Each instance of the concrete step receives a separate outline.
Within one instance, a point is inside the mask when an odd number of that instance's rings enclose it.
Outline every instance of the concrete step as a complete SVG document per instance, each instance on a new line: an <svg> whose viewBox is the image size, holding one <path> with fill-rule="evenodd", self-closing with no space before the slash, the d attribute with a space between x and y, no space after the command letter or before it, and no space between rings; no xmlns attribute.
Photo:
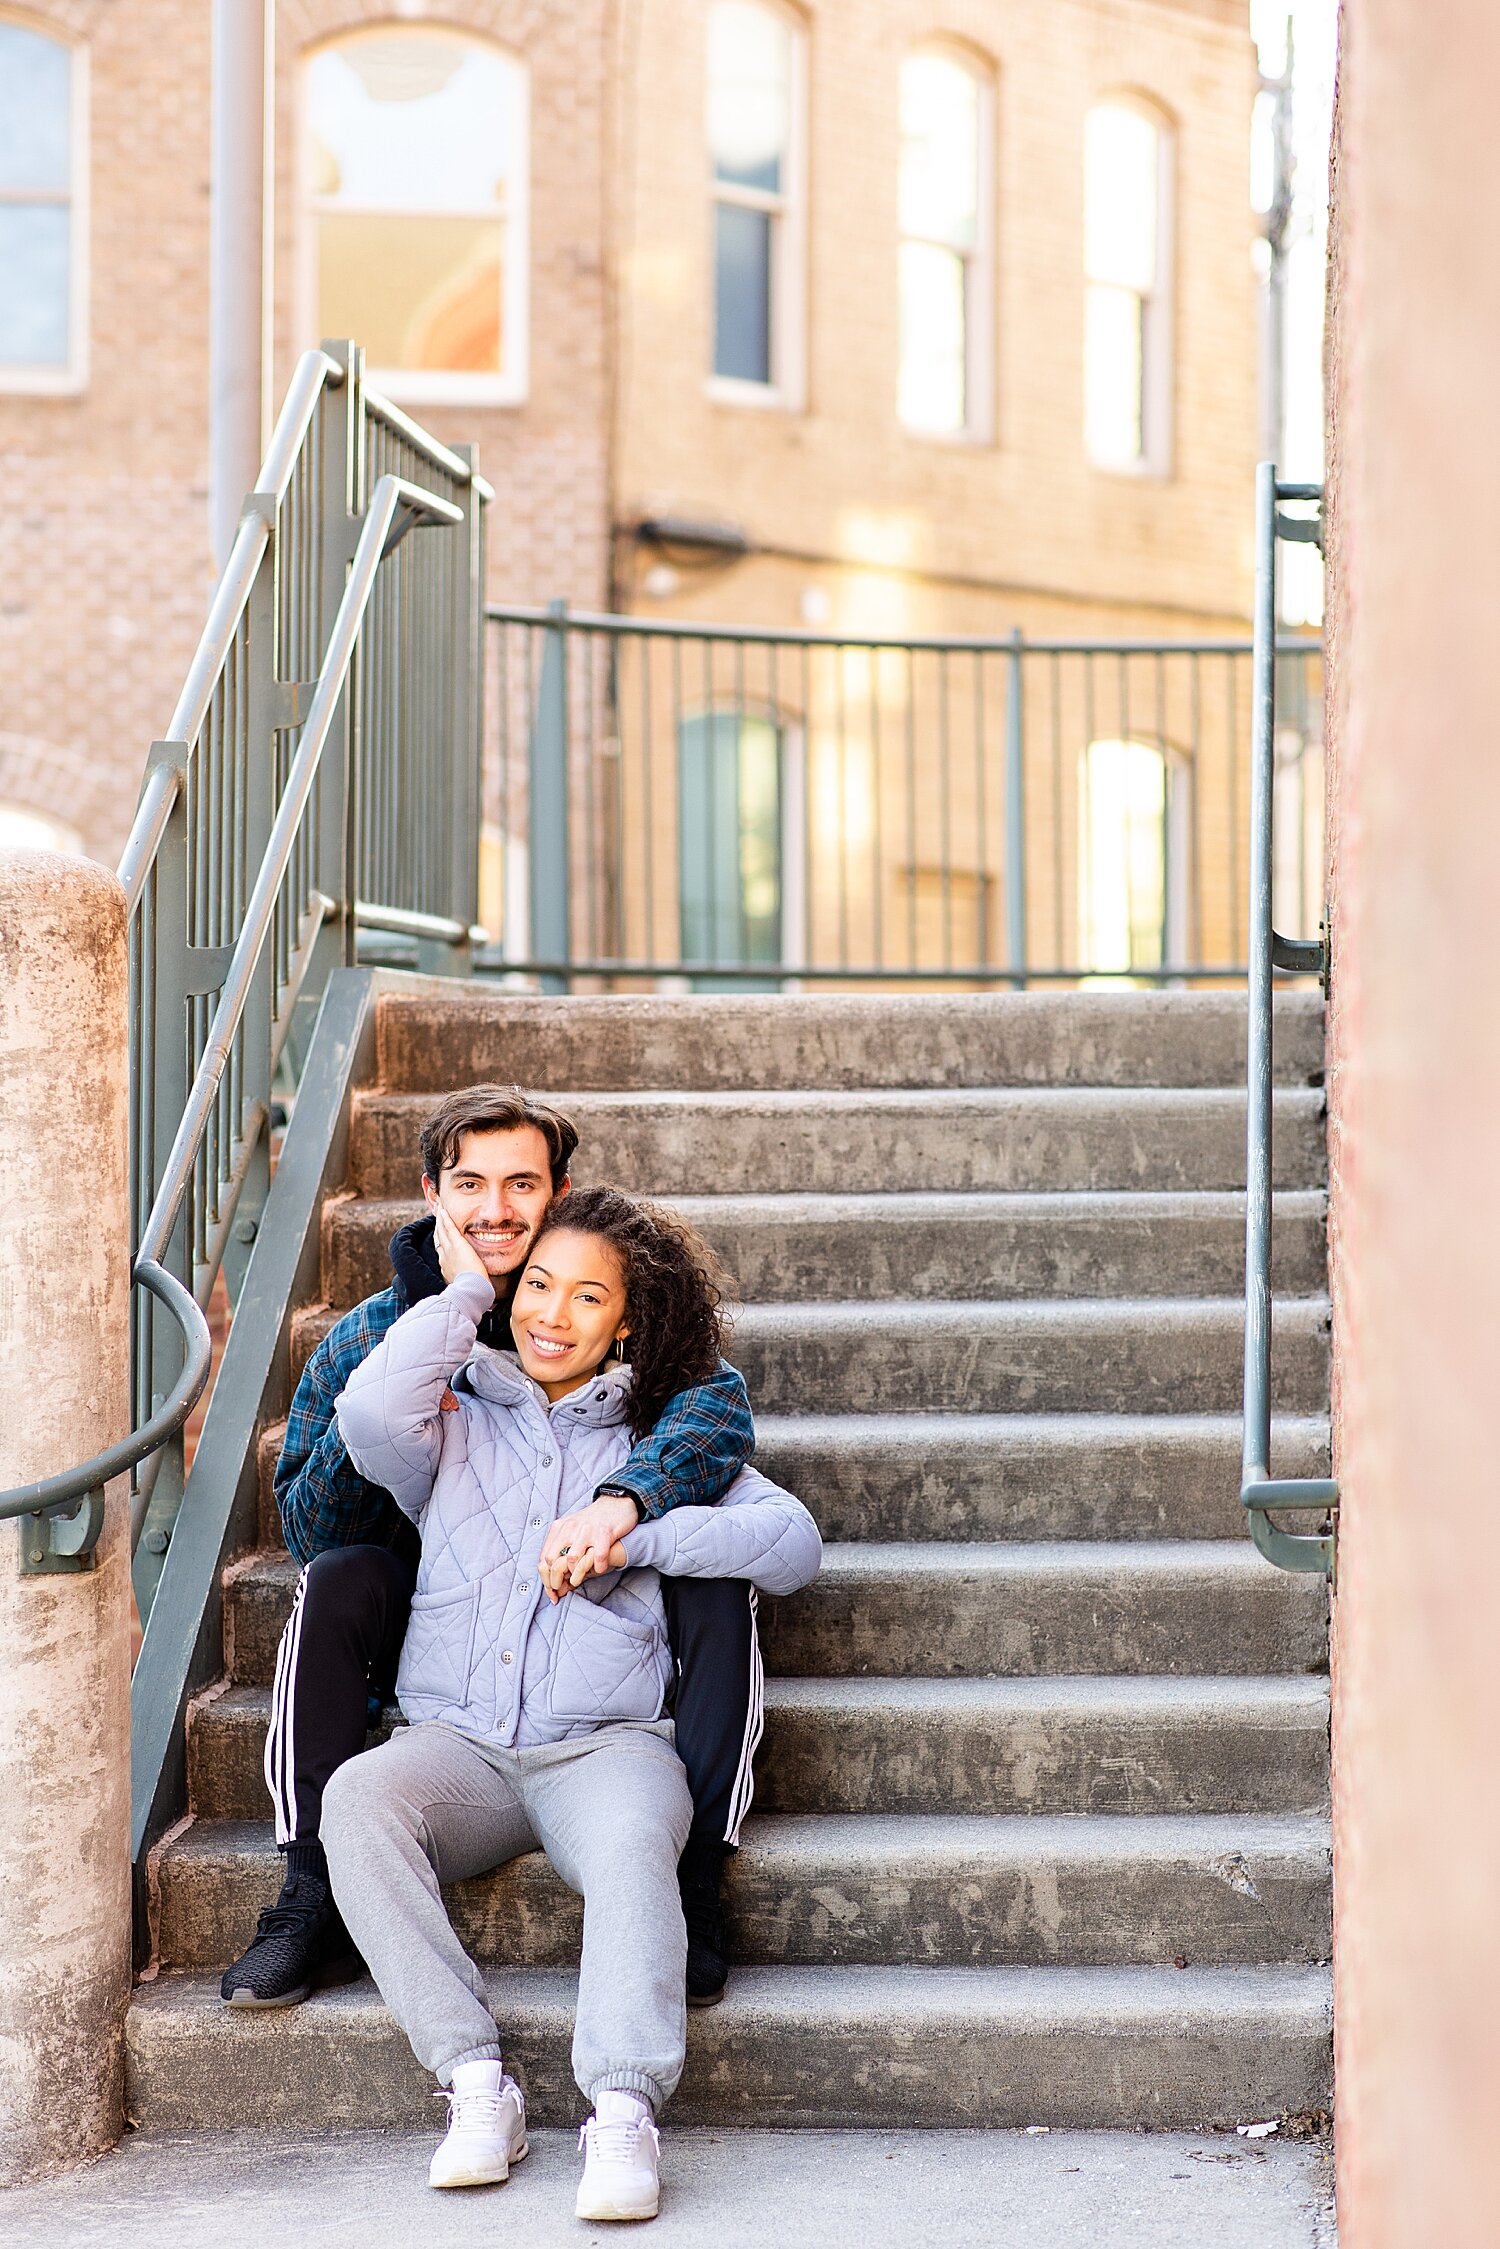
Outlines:
<svg viewBox="0 0 1500 2249"><path fill-rule="evenodd" d="M1331 1949L1329 1829L1319 1817L1035 1817L828 1815L752 1817L727 1869L725 1890L731 1960L737 1964L1161 1964L1185 1956L1196 1966L1327 1960ZM284 1869L268 1824L199 1821L166 1847L160 1861L159 1954L165 1968L221 1968L253 1940L258 1912L276 1896ZM573 1966L578 1959L583 1907L539 1851L444 1891L454 1925L473 1958L522 1966Z"/></svg>
<svg viewBox="0 0 1500 2249"><path fill-rule="evenodd" d="M875 1405L890 1412L1223 1412L1240 1403L1243 1379L1243 1304L1237 1299L1046 1300L1012 1303L747 1306L735 1321L731 1352L758 1410L770 1412L868 1411ZM1319 1413L1328 1398L1328 1307L1322 1299L1291 1299L1276 1306L1271 1392L1282 1412Z"/></svg>
<svg viewBox="0 0 1500 2249"><path fill-rule="evenodd" d="M1243 1289L1245 1219L1243 1198L1233 1194L1032 1194L795 1195L672 1197L672 1206L710 1241L744 1301L988 1299L1226 1295ZM329 1304L351 1305L391 1283L388 1245L395 1229L422 1214L420 1201L347 1199L324 1206L323 1293ZM1273 1283L1282 1295L1321 1295L1327 1286L1324 1195L1317 1189L1279 1195L1273 1225Z"/></svg>
<svg viewBox="0 0 1500 2249"><path fill-rule="evenodd" d="M757 1415L757 1462L768 1475L805 1498L829 1539L1246 1539L1244 1512L1239 1502L1241 1425L1239 1415L941 1415ZM1272 1458L1280 1474L1328 1475L1329 1433L1325 1416L1278 1419L1273 1425Z"/></svg>
<svg viewBox="0 0 1500 2249"><path fill-rule="evenodd" d="M770 1679L767 1683L765 1739L757 1762L756 1809L779 1812L1268 1813L1322 1811L1328 1798L1328 1688L1322 1676L1291 1675L1245 1678ZM268 1813L262 1763L270 1694L261 1687L226 1686L195 1704L188 1727L189 1797L199 1818L261 1820Z"/></svg>
<svg viewBox="0 0 1500 2249"><path fill-rule="evenodd" d="M1323 1967L829 1967L746 1968L734 1976L724 2004L691 2016L687 2070L667 2115L676 2124L1085 2126L1222 2124L1329 2106L1331 2077L1330 1978ZM255 2016L222 2007L215 1978L163 1977L136 1990L127 2019L127 2106L144 2130L432 2127L432 2085L368 1982L318 1996L293 2011ZM524 2084L532 2122L572 2121L582 2110L569 2062L576 1980L566 1970L509 1968L486 1977L508 2064Z"/></svg>
<svg viewBox="0 0 1500 2249"><path fill-rule="evenodd" d="M394 1090L438 1094L485 1079L546 1089L642 1090L655 1088L748 1089L1041 1085L1243 1086L1246 1051L1246 1000L1238 993L1038 992L1024 994L534 998L450 984L380 1003L380 1080ZM1317 1083L1323 1067L1323 1012L1320 994L1281 993L1275 998L1274 1055L1278 1083Z"/></svg>
<svg viewBox="0 0 1500 2249"><path fill-rule="evenodd" d="M1270 1572L1248 1541L1102 1543L830 1544L815 1584L788 1598L761 1602L761 1639L769 1672L781 1676L973 1677L1071 1675L1248 1675L1321 1670L1327 1663L1327 1592L1322 1580Z"/></svg>
<svg viewBox="0 0 1500 2249"><path fill-rule="evenodd" d="M790 1598L762 1601L759 1626L766 1664L772 1675L914 1677L1267 1674L1322 1669L1327 1661L1327 1593L1323 1580L1274 1572L1245 1542L930 1543L829 1544L815 1584ZM268 1685L299 1571L289 1555L272 1551L248 1557L225 1572L226 1665L239 1684Z"/></svg>
<svg viewBox="0 0 1500 2249"><path fill-rule="evenodd" d="M1029 1192L1236 1190L1245 1182L1245 1097L1240 1090L948 1089L866 1092L577 1093L558 1087L558 1098L580 1131L572 1175L579 1183L607 1182L629 1192L658 1195ZM419 1130L432 1106L431 1096L375 1092L355 1096L351 1123L350 1182L363 1196L410 1198L420 1191ZM1323 1092L1285 1087L1274 1096L1274 1185L1282 1190L1318 1187L1326 1177Z"/></svg>
<svg viewBox="0 0 1500 2249"><path fill-rule="evenodd" d="M1241 1427L1239 1415L757 1415L757 1460L768 1475L805 1498L829 1539L1245 1539L1245 1519L1239 1499ZM1272 1460L1279 1474L1325 1476L1331 1471L1327 1417L1279 1418L1273 1425ZM266 1431L260 1450L262 1544L282 1545L272 1483L284 1425ZM1290 1525L1312 1528L1314 1517L1287 1517Z"/></svg>
<svg viewBox="0 0 1500 2249"><path fill-rule="evenodd" d="M1045 1300L995 1304L823 1304L747 1306L735 1319L729 1357L743 1374L757 1412L866 1413L875 1405L890 1413L1225 1413L1239 1405L1243 1379L1243 1305L1239 1299ZM1283 1413L1321 1414L1328 1404L1328 1306L1323 1299L1290 1299L1276 1305L1271 1392ZM324 1305L297 1314L291 1334L294 1375L339 1315Z"/></svg>

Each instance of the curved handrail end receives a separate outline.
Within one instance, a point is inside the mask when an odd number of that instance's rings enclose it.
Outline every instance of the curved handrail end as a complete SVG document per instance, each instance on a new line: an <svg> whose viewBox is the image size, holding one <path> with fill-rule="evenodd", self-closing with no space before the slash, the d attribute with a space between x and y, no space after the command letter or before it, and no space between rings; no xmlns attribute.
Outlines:
<svg viewBox="0 0 1500 2249"><path fill-rule="evenodd" d="M75 1467L0 1494L0 1520L29 1515L50 1517L61 1510L76 1510L79 1500L91 1501L83 1523L61 1525L55 1537L49 1525L48 1554L78 1560L92 1552L103 1525L102 1492L109 1483L138 1464L182 1428L208 1381L212 1365L212 1339L206 1318L188 1288L153 1260L138 1259L131 1277L160 1299L176 1320L184 1338L184 1364L173 1390L150 1420L126 1438Z"/></svg>
<svg viewBox="0 0 1500 2249"><path fill-rule="evenodd" d="M1267 1561L1288 1572L1325 1575L1332 1583L1336 1577L1336 1529L1340 1490L1337 1478L1273 1478L1261 1469L1250 1469L1242 1484L1240 1498L1246 1513L1252 1542ZM1271 1509L1310 1508L1326 1510L1333 1519L1330 1530L1320 1533L1295 1533L1284 1531L1270 1520Z"/></svg>

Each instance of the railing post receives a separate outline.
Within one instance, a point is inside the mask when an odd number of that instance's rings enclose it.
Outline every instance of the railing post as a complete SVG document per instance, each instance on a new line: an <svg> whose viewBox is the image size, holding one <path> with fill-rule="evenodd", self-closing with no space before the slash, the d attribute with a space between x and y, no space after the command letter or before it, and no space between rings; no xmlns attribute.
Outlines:
<svg viewBox="0 0 1500 2249"><path fill-rule="evenodd" d="M237 938L254 872L262 862L274 819L276 731L283 715L284 697L276 678L277 644L275 605L277 545L273 520L273 536L264 551L250 598L247 620L248 679L239 752L245 777L243 846L239 858L245 889L234 901L233 931ZM266 1116L249 1163L221 1263L231 1304L238 1304L241 1283L255 1241L270 1184L270 1125L275 946L265 945L242 1020L240 1080L233 1128L238 1139L260 1104Z"/></svg>
<svg viewBox="0 0 1500 2249"><path fill-rule="evenodd" d="M325 392L322 404L320 509L323 531L319 559L320 609L315 672L321 663L344 590L368 497L364 469L363 351L351 342L326 342L322 347L346 369L343 384ZM354 964L356 939L354 920L357 816L351 736L351 691L346 685L319 769L314 803L316 884L324 896L335 901L335 911L323 924L304 997L309 1016L315 1012L331 969ZM298 912L304 901L292 900L291 911Z"/></svg>
<svg viewBox="0 0 1500 2249"><path fill-rule="evenodd" d="M1008 964L1018 972L1011 981L1014 989L1025 990L1028 943L1027 934L1023 668L1023 634L1019 626L1012 632L1009 656L1005 761L1005 881Z"/></svg>
<svg viewBox="0 0 1500 2249"><path fill-rule="evenodd" d="M457 816L452 839L451 901L444 910L471 929L478 922L480 846L484 813L484 659L485 503L472 481L457 496L466 516L462 529L445 533L459 558L449 657L455 683L455 724L451 754L455 760ZM476 475L479 448L470 443L452 448ZM461 961L451 964L468 974L471 950L465 946Z"/></svg>
<svg viewBox="0 0 1500 2249"><path fill-rule="evenodd" d="M1272 1084L1271 1021L1272 997L1272 803L1275 679L1276 465L1264 462L1257 468L1253 628L1248 950L1246 1277L1243 1464L1245 1478L1268 1471L1270 1434L1269 1369L1271 1334L1270 1268Z"/></svg>
<svg viewBox="0 0 1500 2249"><path fill-rule="evenodd" d="M549 622L543 629L543 651L530 746L530 832L529 843L530 937L533 959L566 963L571 959L569 878L568 705L567 676L568 646L567 604L560 600L549 603ZM568 990L567 973L546 973L540 979L541 990L552 994Z"/></svg>
<svg viewBox="0 0 1500 2249"><path fill-rule="evenodd" d="M154 1044L139 1065L149 1078L149 1145L137 1153L141 1176L140 1219L143 1224L164 1172L188 1096L192 1072L189 1019L191 988L188 837L191 790L187 778L178 792L155 860L152 961L144 971L151 983ZM135 1595L142 1625L147 1621L180 1505L184 1482L184 1438L178 1430L143 1473L151 1478L133 1560ZM147 1320L147 1413L154 1412L173 1390L181 1367L181 1337L175 1323L154 1306ZM186 1201L159 1262L191 1291L194 1283L188 1205ZM161 742L152 746L150 762L187 762L186 744Z"/></svg>
<svg viewBox="0 0 1500 2249"><path fill-rule="evenodd" d="M1272 1508L1338 1508L1338 1485L1334 1479L1270 1478L1272 1298L1271 1279L1273 1093L1272 1088L1273 971L1277 965L1311 969L1322 956L1321 946L1300 946L1277 938L1273 919L1275 702L1276 698L1276 576L1279 487L1274 463L1261 463L1256 478L1256 562L1254 586L1248 952L1246 1274L1241 1498L1254 1544L1270 1563L1291 1571L1335 1574L1334 1534L1287 1533L1272 1522ZM1287 496L1311 496L1293 489Z"/></svg>

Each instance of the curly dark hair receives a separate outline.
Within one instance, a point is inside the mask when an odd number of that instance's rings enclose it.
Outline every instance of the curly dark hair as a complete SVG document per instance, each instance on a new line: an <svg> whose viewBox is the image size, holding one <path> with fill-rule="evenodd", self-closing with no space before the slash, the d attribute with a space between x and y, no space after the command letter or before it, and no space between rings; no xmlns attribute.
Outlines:
<svg viewBox="0 0 1500 2249"><path fill-rule="evenodd" d="M730 1285L715 1255L694 1229L666 1210L604 1186L577 1188L551 1203L530 1248L534 1257L548 1233L569 1230L603 1239L613 1247L624 1269L628 1333L622 1348L633 1370L627 1424L637 1440L654 1428L669 1399L683 1389L710 1379L716 1371L728 1337L729 1319L723 1307Z"/></svg>

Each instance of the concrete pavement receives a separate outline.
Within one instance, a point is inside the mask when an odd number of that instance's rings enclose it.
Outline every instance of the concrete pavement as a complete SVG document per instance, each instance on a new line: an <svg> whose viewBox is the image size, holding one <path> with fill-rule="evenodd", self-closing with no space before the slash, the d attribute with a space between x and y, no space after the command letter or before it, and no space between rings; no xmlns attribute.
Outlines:
<svg viewBox="0 0 1500 2249"><path fill-rule="evenodd" d="M632 2234L655 2249L1029 2249L1198 2249L1229 2242L1237 2249L1336 2249L1326 2146L1244 2142L1229 2134L727 2132L668 2128L664 2136L662 2215L649 2231ZM505 2187L438 2196L424 2184L433 2133L131 2135L115 2154L57 2181L0 2195L0 2238L13 2249L201 2249L266 2249L266 2243L295 2242L299 2249L402 2249L421 2238L438 2248L602 2249L617 2229L579 2224L571 2215L578 2160L572 2132L536 2131L530 2155Z"/></svg>

